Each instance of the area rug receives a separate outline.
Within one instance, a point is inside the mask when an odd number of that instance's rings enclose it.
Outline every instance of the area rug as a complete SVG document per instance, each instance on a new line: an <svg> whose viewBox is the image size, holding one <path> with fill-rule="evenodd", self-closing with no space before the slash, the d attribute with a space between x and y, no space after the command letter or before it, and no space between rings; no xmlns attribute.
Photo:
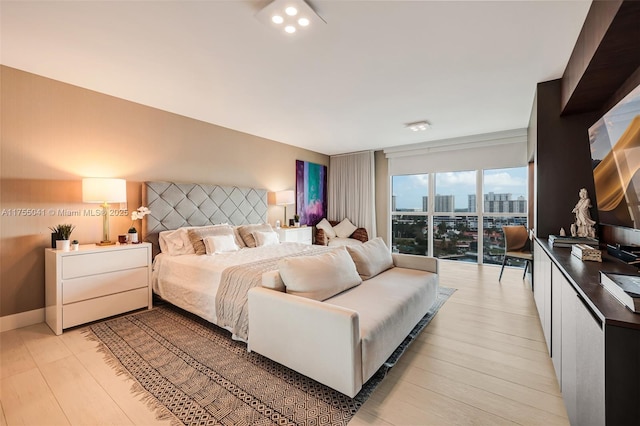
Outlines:
<svg viewBox="0 0 640 426"><path fill-rule="evenodd" d="M97 340L101 343L100 349L107 354L107 361L120 373L126 373L134 379L133 392L140 393L160 419L171 419L175 424L194 425L346 425L412 341L428 323L455 290L441 287L436 303L389 359L353 399L256 353L247 353L246 344L231 340L230 333L194 315L167 304L153 309L93 324L88 330L89 338Z"/></svg>

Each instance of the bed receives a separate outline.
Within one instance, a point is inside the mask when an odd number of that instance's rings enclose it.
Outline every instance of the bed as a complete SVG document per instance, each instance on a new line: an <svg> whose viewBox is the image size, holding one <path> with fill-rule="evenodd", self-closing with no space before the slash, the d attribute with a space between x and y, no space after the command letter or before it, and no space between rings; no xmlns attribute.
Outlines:
<svg viewBox="0 0 640 426"><path fill-rule="evenodd" d="M154 293L166 301L203 318L232 332L233 338L246 341L248 333L246 294L249 288L260 284L263 273L277 268L277 261L284 257L312 255L327 250L327 248L298 243L285 243L252 247L244 247L236 251L219 253L214 255L184 254L183 250L190 242L184 239L203 230L234 230L234 238L238 246L245 245L246 229L270 229L269 225L255 226L266 223L267 209L266 190L251 188L228 187L208 184L185 184L170 182L146 182L143 186L143 202L151 211L143 225L144 240L152 243L154 256L152 283Z"/></svg>

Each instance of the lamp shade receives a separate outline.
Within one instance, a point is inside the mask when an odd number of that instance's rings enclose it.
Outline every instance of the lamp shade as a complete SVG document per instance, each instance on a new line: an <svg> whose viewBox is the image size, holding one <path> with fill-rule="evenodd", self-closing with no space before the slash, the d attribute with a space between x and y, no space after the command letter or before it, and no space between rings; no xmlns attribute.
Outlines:
<svg viewBox="0 0 640 426"><path fill-rule="evenodd" d="M275 197L275 204L278 205L290 205L295 203L295 195L293 190L287 190L283 191L280 191L276 192Z"/></svg>
<svg viewBox="0 0 640 426"><path fill-rule="evenodd" d="M88 203L101 203L122 202L126 202L126 180L122 179L108 178L84 178L82 181L83 202Z"/></svg>

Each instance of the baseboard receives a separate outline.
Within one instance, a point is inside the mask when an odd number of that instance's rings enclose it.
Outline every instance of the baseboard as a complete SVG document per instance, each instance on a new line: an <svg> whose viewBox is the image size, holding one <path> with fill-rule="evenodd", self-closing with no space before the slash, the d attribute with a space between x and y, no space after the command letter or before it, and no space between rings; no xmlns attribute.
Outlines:
<svg viewBox="0 0 640 426"><path fill-rule="evenodd" d="M23 312L16 314L0 317L0 332L2 332L24 327L44 322L45 320L45 308Z"/></svg>

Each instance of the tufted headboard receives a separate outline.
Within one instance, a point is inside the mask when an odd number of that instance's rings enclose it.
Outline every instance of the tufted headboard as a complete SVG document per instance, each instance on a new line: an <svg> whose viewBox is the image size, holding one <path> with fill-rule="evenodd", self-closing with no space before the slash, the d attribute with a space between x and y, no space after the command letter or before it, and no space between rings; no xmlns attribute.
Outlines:
<svg viewBox="0 0 640 426"><path fill-rule="evenodd" d="M143 229L144 241L152 243L154 256L159 252L158 235L161 231L176 229L185 226L200 226L212 224L228 223L232 225L238 225L254 223L265 223L267 219L267 191L263 189L245 188L207 184L189 184L169 182L144 182L142 193L143 205L147 206L151 212L143 221Z"/></svg>

